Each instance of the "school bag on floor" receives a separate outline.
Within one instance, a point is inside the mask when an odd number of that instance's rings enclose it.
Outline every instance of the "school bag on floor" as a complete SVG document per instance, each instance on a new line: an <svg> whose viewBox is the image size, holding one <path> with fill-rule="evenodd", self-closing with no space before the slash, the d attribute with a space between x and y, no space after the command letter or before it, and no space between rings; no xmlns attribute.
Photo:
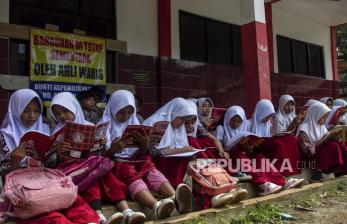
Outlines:
<svg viewBox="0 0 347 224"><path fill-rule="evenodd" d="M78 187L78 192L82 192L93 186L93 185L99 181L99 179L112 169L114 166L114 162L110 159L106 157L98 156L92 156L84 161L77 163L72 162L68 162L62 163L58 165L57 169L61 170L64 174L72 178L72 180Z"/></svg>
<svg viewBox="0 0 347 224"><path fill-rule="evenodd" d="M76 187L69 176L68 178L65 174L58 170L38 167L30 167L28 168L15 170L6 175L4 187L1 194L2 200L0 216L4 217L8 216L23 219L28 219L39 215L58 210L69 208L77 198L77 185ZM6 219L0 219L0 221L5 221Z"/></svg>
<svg viewBox="0 0 347 224"><path fill-rule="evenodd" d="M193 182L196 182L198 184L193 185L193 191L198 192L196 193L206 194L210 196L214 196L223 193L225 193L233 189L236 189L237 185L238 179L230 176L224 168L223 168L213 160L209 159L204 159L203 162L200 158L198 161L189 161L187 169L187 173L192 176Z"/></svg>

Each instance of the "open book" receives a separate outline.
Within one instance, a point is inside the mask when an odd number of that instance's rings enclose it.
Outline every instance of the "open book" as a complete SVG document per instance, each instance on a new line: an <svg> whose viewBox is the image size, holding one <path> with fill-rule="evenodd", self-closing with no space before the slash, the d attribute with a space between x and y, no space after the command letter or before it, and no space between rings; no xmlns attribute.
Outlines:
<svg viewBox="0 0 347 224"><path fill-rule="evenodd" d="M346 142L347 140L347 125L336 125L334 129L329 132L322 138L317 142L314 144L317 146L332 140L336 139L336 136L342 142Z"/></svg>
<svg viewBox="0 0 347 224"><path fill-rule="evenodd" d="M165 156L166 157L191 157L196 154L200 152L202 152L206 150L208 148L202 149L197 149L193 148L193 150L188 152L179 153ZM216 147L211 147L214 148Z"/></svg>
<svg viewBox="0 0 347 224"><path fill-rule="evenodd" d="M62 142L66 142L70 144L71 148L66 156L70 157L73 159L80 159L87 158L92 155L100 153L101 149L102 149L101 145L102 139L104 139L106 135L108 124L108 122L94 126L95 125L83 125L70 122L66 122L63 127L51 136L41 132L37 131L29 131L23 134L21 138L21 143L24 143L26 155L33 157L40 161L45 161L49 156L57 151L57 145Z"/></svg>
<svg viewBox="0 0 347 224"><path fill-rule="evenodd" d="M135 132L148 135L150 138L150 145L155 145L159 144L161 139L165 132L167 127L170 123L166 121L159 121L161 122L157 122L152 126L154 127L142 125L128 125L123 134L121 138L125 139L133 137ZM114 154L115 157L120 158L129 158L131 157L135 154L139 147L138 143L134 141L130 141L130 142L123 150L119 152Z"/></svg>
<svg viewBox="0 0 347 224"><path fill-rule="evenodd" d="M227 109L223 108L217 108L213 107L211 111L210 116L211 124L207 127L208 131L212 131L216 129L218 125L223 124L224 119Z"/></svg>
<svg viewBox="0 0 347 224"><path fill-rule="evenodd" d="M346 108L345 107L341 107L337 109L333 115L333 116L330 121L329 124L330 125L337 125L341 116L346 112Z"/></svg>
<svg viewBox="0 0 347 224"><path fill-rule="evenodd" d="M229 151L234 147L238 145L244 148L251 148L251 149L259 146L264 143L265 139L265 137L260 137L250 132L244 131L237 134L237 135L232 138L232 142L224 149L228 151Z"/></svg>

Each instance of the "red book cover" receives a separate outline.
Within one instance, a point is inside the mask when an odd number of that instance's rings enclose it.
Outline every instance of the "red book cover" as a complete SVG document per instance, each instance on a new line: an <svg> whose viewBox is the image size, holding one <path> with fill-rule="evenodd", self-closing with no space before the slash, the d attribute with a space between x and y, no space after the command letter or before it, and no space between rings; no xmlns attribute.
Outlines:
<svg viewBox="0 0 347 224"><path fill-rule="evenodd" d="M29 131L24 134L21 138L21 143L23 143L24 144L25 150L26 155L34 158L40 161L45 161L51 154L55 152L54 145L56 141L56 135L52 136L47 135L38 131Z"/></svg>
<svg viewBox="0 0 347 224"><path fill-rule="evenodd" d="M82 125L70 122L66 122L64 126L58 131L54 135L50 136L40 132L36 131L30 131L26 133L21 137L21 142L25 143L25 150L27 155L33 157L38 160L43 161L47 159L50 155L56 151L54 146L61 142L67 142L71 144L71 149L68 156L74 159L80 159L89 157L90 153L94 153L98 152L101 148L101 142L103 138L105 138L108 125L108 122L96 126L92 125Z"/></svg>
<svg viewBox="0 0 347 224"><path fill-rule="evenodd" d="M332 118L329 123L329 125L334 125L338 124L338 122L340 118L346 111L345 107L341 107L337 109L334 114Z"/></svg>
<svg viewBox="0 0 347 224"><path fill-rule="evenodd" d="M108 125L108 122L102 124L96 125L83 125L70 122L67 122L63 128L64 141L70 143L71 147L71 150L69 155L71 158L78 159L88 158L90 156L89 154L91 151L94 155L98 150L95 146L96 144L100 144L103 138L105 138Z"/></svg>
<svg viewBox="0 0 347 224"><path fill-rule="evenodd" d="M123 131L122 139L126 139L131 138L133 137L135 132L137 132L140 134L150 136L150 134L152 127L143 125L128 125L124 132ZM130 141L132 142L128 144L127 147L139 147L139 144L134 141Z"/></svg>
<svg viewBox="0 0 347 224"><path fill-rule="evenodd" d="M212 108L210 117L211 123L208 128L208 130L214 130L216 129L218 125L223 124L224 119L227 109L223 108L214 108L216 107Z"/></svg>

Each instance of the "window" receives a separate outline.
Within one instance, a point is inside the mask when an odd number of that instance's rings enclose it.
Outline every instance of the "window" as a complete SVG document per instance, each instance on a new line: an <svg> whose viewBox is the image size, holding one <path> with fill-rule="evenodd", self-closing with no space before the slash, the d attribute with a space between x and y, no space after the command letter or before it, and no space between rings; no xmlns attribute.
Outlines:
<svg viewBox="0 0 347 224"><path fill-rule="evenodd" d="M281 36L277 36L277 42L278 62L279 72L292 73L302 74L312 76L323 78L325 77L324 60L323 48L324 47L296 40Z"/></svg>
<svg viewBox="0 0 347 224"><path fill-rule="evenodd" d="M11 23L36 27L45 27L45 23L48 23L58 25L61 31L67 32L71 32L75 29L85 30L86 35L99 36L114 39L116 38L116 33L115 0L99 0L97 1L91 0L16 0L11 0L10 19Z"/></svg>
<svg viewBox="0 0 347 224"><path fill-rule="evenodd" d="M180 48L181 59L218 64L231 64L239 66L242 66L241 45L241 31L239 26L229 24L195 15L182 11L179 12Z"/></svg>
<svg viewBox="0 0 347 224"><path fill-rule="evenodd" d="M15 75L28 76L29 74L29 53L30 55L29 46L29 41L25 40L10 39L9 44L9 52L10 56L9 61L10 69L9 74L11 75Z"/></svg>

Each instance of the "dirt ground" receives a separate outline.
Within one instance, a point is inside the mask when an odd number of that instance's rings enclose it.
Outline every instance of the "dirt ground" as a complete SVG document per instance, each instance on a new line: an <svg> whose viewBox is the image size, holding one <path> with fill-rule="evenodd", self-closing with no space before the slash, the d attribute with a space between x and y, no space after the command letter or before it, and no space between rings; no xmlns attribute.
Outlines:
<svg viewBox="0 0 347 224"><path fill-rule="evenodd" d="M327 198L327 200L323 202L318 206L311 209L314 211L299 211L293 208L291 215L294 215L295 221L289 222L292 224L310 224L314 223L327 224L347 224L347 201L341 201L341 199L335 197L333 198Z"/></svg>
<svg viewBox="0 0 347 224"><path fill-rule="evenodd" d="M303 206L299 205L298 206L294 205L289 206L288 213L294 216L295 220L287 223L294 224L310 224L314 223L325 224L347 224L347 198L345 194L330 194L324 195L324 193L318 196L318 200L313 202L311 206L307 204ZM308 211L305 211L305 208L309 208Z"/></svg>

